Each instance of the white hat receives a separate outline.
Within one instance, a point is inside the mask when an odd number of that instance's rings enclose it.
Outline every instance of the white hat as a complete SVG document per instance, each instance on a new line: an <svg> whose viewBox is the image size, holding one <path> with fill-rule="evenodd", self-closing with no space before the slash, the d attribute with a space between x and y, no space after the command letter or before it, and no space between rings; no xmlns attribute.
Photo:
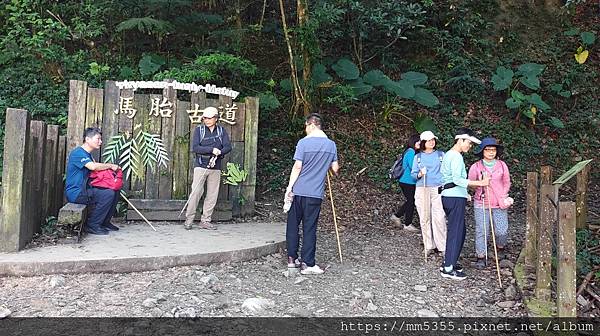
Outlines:
<svg viewBox="0 0 600 336"><path fill-rule="evenodd" d="M480 140L473 136L468 134L460 134L455 136L455 139L466 139L472 142L473 143L477 144L481 144L481 140Z"/></svg>
<svg viewBox="0 0 600 336"><path fill-rule="evenodd" d="M204 109L199 111L202 111L202 118L212 118L219 115L217 108L213 107L207 107Z"/></svg>
<svg viewBox="0 0 600 336"><path fill-rule="evenodd" d="M424 141L428 141L432 139L438 139L438 137L434 135L434 133L430 131L425 131L420 134L420 140Z"/></svg>

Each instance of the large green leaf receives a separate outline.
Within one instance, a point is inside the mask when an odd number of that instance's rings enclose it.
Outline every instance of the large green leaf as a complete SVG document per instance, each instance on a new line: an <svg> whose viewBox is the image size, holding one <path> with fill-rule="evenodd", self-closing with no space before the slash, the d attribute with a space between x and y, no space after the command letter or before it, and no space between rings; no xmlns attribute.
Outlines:
<svg viewBox="0 0 600 336"><path fill-rule="evenodd" d="M515 89L516 90L512 90L511 95L512 98L516 101L521 102L525 100L527 96L520 91Z"/></svg>
<svg viewBox="0 0 600 336"><path fill-rule="evenodd" d="M518 74L520 74L526 77L536 77L540 75L544 70L545 69L545 65L543 65L535 63L526 63L521 65L520 65L518 69Z"/></svg>
<svg viewBox="0 0 600 336"><path fill-rule="evenodd" d="M437 128L434 122L429 116L423 114L419 114L415 117L414 122L414 126L415 130L419 133L421 133L428 130L431 131L435 133L437 132Z"/></svg>
<svg viewBox="0 0 600 336"><path fill-rule="evenodd" d="M563 31L563 35L568 36L574 36L578 34L579 34L579 29L575 28L573 28L568 30L564 32Z"/></svg>
<svg viewBox="0 0 600 336"><path fill-rule="evenodd" d="M332 65L332 69L335 71L338 76L346 80L356 80L359 76L359 70L357 66L351 61L347 59L343 58Z"/></svg>
<svg viewBox="0 0 600 336"><path fill-rule="evenodd" d="M592 45L595 41L596 38L594 33L592 32L582 32L580 36L581 36L582 42L586 45Z"/></svg>
<svg viewBox="0 0 600 336"><path fill-rule="evenodd" d="M368 72L362 77L364 82L373 86L381 86L385 84L386 82L390 80L387 75L386 75L380 70L372 70Z"/></svg>
<svg viewBox="0 0 600 336"><path fill-rule="evenodd" d="M525 76L527 77L522 77L518 80L527 87L533 90L538 90L540 87L540 81L538 77L537 77Z"/></svg>
<svg viewBox="0 0 600 336"><path fill-rule="evenodd" d="M507 68L503 66L501 66L496 69L496 73L492 77L491 82L492 80L494 90L499 91L504 90L510 87L511 83L512 83L514 74L512 70Z"/></svg>
<svg viewBox="0 0 600 336"><path fill-rule="evenodd" d="M551 90L556 93L558 93L562 90L563 86L563 85L559 83L555 83L555 84L550 85L550 90Z"/></svg>
<svg viewBox="0 0 600 336"><path fill-rule="evenodd" d="M396 81L388 80L384 85L384 89L389 92L393 93L403 98L409 99L413 98L415 93L415 89L413 85L409 82L404 80Z"/></svg>
<svg viewBox="0 0 600 336"><path fill-rule="evenodd" d="M426 83L428 78L426 74L418 72L417 72L412 71L401 74L401 78L410 82L414 85L422 85Z"/></svg>
<svg viewBox="0 0 600 336"><path fill-rule="evenodd" d="M313 84L318 86L320 84L328 82L332 80L332 77L326 72L326 68L323 64L319 63L315 63L313 67L312 72L312 80Z"/></svg>
<svg viewBox="0 0 600 336"><path fill-rule="evenodd" d="M139 62L138 66L140 72L143 76L147 76L151 75L155 73L159 70L161 66L165 64L165 59L160 56L152 54L145 54Z"/></svg>
<svg viewBox="0 0 600 336"><path fill-rule="evenodd" d="M287 78L280 81L280 85L281 89L285 92L291 92L292 90L292 86L291 79Z"/></svg>
<svg viewBox="0 0 600 336"><path fill-rule="evenodd" d="M521 107L522 102L517 100L513 98L509 98L505 101L505 105L510 109L514 109L519 107L520 105Z"/></svg>
<svg viewBox="0 0 600 336"><path fill-rule="evenodd" d="M534 93L529 96L528 95L528 100L531 104L535 105L538 109L545 111L547 111L551 109L549 105L545 102L542 99L538 94Z"/></svg>
<svg viewBox="0 0 600 336"><path fill-rule="evenodd" d="M550 124L555 127L560 129L565 128L565 126L563 122L561 120L554 117L551 117L550 120Z"/></svg>
<svg viewBox="0 0 600 336"><path fill-rule="evenodd" d="M271 111L275 110L281 106L281 104L276 96L271 92L263 92L265 93L260 93L258 96L261 110L270 111Z"/></svg>
<svg viewBox="0 0 600 336"><path fill-rule="evenodd" d="M439 104L439 99L430 91L424 88L418 87L415 88L415 93L413 99L414 100L418 103L427 107L431 107L435 106Z"/></svg>
<svg viewBox="0 0 600 336"><path fill-rule="evenodd" d="M360 78L348 83L352 88L355 96L358 96L371 92L373 88L371 85L364 83L364 81Z"/></svg>

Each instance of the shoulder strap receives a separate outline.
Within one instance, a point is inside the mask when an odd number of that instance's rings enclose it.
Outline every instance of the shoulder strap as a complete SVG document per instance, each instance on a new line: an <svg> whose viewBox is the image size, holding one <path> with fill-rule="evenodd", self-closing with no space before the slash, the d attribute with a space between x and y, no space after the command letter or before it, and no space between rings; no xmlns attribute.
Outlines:
<svg viewBox="0 0 600 336"><path fill-rule="evenodd" d="M200 128L200 136L199 143L200 145L203 140L205 136L206 131L205 130L205 126L206 125L202 124L198 126L196 126Z"/></svg>

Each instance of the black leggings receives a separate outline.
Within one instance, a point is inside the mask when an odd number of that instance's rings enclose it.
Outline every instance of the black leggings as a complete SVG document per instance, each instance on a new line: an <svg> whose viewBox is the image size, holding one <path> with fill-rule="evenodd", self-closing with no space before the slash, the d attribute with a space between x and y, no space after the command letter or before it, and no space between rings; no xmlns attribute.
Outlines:
<svg viewBox="0 0 600 336"><path fill-rule="evenodd" d="M416 186L412 184L399 183L403 194L406 198L406 202L396 211L395 215L398 217L404 216L404 225L410 225L413 221L415 206L415 192Z"/></svg>

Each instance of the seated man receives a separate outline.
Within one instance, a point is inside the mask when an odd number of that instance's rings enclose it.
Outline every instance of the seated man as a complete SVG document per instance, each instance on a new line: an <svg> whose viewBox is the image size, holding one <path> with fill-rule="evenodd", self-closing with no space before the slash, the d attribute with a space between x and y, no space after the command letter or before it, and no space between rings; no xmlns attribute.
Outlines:
<svg viewBox="0 0 600 336"><path fill-rule="evenodd" d="M89 205L89 212L87 222L84 229L88 233L100 235L107 235L109 230L116 231L120 229L110 222L116 208L119 192L111 189L97 188L90 186L88 182L90 172L111 169L115 171L121 168L118 165L109 163L98 163L94 161L90 153L95 150L99 149L102 143L101 136L101 131L97 128L86 128L83 135L84 143L79 147L73 149L69 156L66 171L65 194L68 202Z"/></svg>

